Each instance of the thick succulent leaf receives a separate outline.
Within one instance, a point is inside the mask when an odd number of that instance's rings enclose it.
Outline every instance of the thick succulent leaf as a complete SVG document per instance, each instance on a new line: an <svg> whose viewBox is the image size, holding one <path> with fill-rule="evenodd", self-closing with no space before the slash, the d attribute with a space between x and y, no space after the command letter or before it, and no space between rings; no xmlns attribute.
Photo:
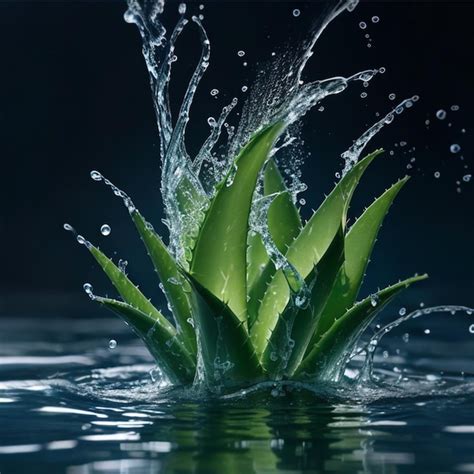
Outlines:
<svg viewBox="0 0 474 474"><path fill-rule="evenodd" d="M261 360L263 367L273 376L278 377L282 375L291 376L297 366L301 362L316 326L317 322L335 282L339 269L343 263L344 239L342 226L325 254L306 279L305 283L309 293L306 297L309 299L308 303L299 309L295 301L303 295L292 295L290 302L278 319L269 339Z"/></svg>
<svg viewBox="0 0 474 474"><path fill-rule="evenodd" d="M339 182L306 224L287 252L287 258L293 264L303 277L307 276L313 267L314 263L319 261L331 243L342 222L344 228L348 208L353 194L364 172L370 164L384 150L376 150L357 163Z"/></svg>
<svg viewBox="0 0 474 474"><path fill-rule="evenodd" d="M268 213L268 225L273 240L276 246L281 253L285 254L293 240L300 234L302 224L298 209L297 209L287 188L283 178L274 160L270 160L265 168L264 179L264 195L277 194L269 208Z"/></svg>
<svg viewBox="0 0 474 474"><path fill-rule="evenodd" d="M171 308L176 324L177 332L182 335L182 339L188 350L192 353L196 354L196 338L194 329L188 321L192 316L192 304L190 296L191 290L189 283L182 274L178 266L161 239L153 229L145 220L138 211L132 211L132 218L151 259L163 286L164 291Z"/></svg>
<svg viewBox="0 0 474 474"><path fill-rule="evenodd" d="M272 380L278 380L282 378L286 371L290 357L294 348L294 342L291 336L295 318L298 318L299 310L292 297L292 299L285 309L282 314L278 315L277 323L272 331L265 349L261 357L261 363L267 373ZM309 274L308 281L315 275Z"/></svg>
<svg viewBox="0 0 474 474"><path fill-rule="evenodd" d="M277 123L257 133L241 151L235 161L232 173L219 185L207 211L196 241L190 273L206 288L221 300L225 301L242 322L246 320L246 279L247 267L246 260L249 218L253 194L259 172L283 127L283 123Z"/></svg>
<svg viewBox="0 0 474 474"><path fill-rule="evenodd" d="M188 275L194 290L193 292L195 299L194 305L197 310L194 315L194 319L198 340L199 353L203 363L204 380L211 385L230 385L259 380L263 376L263 372L247 333L245 325L232 311L229 306L220 300L190 275Z"/></svg>
<svg viewBox="0 0 474 474"><path fill-rule="evenodd" d="M195 374L195 359L188 351L181 341L176 336L176 331L171 327L162 324L162 319L157 319L123 302L107 298L97 297L93 298L104 306L118 315L126 322L143 341L163 372L169 379L173 383L179 383L183 384L192 382Z"/></svg>
<svg viewBox="0 0 474 474"><path fill-rule="evenodd" d="M181 243L184 249L184 255L186 260L190 262L192 258L192 253L202 220L200 216L204 216L202 210L206 208L208 203L208 198L202 193L197 190L195 186L184 173L177 187L175 196L177 209L183 220L187 222L188 231L180 236Z"/></svg>
<svg viewBox="0 0 474 474"><path fill-rule="evenodd" d="M335 319L341 316L354 305L361 286L366 269L381 225L394 199L408 180L408 176L396 183L370 205L354 224L346 235L345 244L345 259L344 264L339 273L336 283L320 318L310 346L311 348L332 325Z"/></svg>
<svg viewBox="0 0 474 474"><path fill-rule="evenodd" d="M252 281L248 280L247 295L248 327L251 328L256 320L258 314L259 308L266 290L276 270L275 266L269 257L260 235L256 235L251 238L248 250L248 259L253 262L253 273L255 277ZM260 262L259 267L257 262Z"/></svg>
<svg viewBox="0 0 474 474"><path fill-rule="evenodd" d="M345 227L345 222L348 206L353 193L363 173L369 165L383 150L377 150L362 160L349 171L345 177L340 181L303 228L298 236L290 246L286 255L289 261L300 274L302 278L307 278L314 265L318 263L327 250L341 226ZM255 348L260 357L263 353L268 340L280 314L282 314L290 299L290 289L283 272L279 270L274 275L266 291L258 313L257 319L252 327L251 336Z"/></svg>
<svg viewBox="0 0 474 474"><path fill-rule="evenodd" d="M344 260L344 231L341 227L330 246L315 268L315 279L311 293L309 306L303 310L299 312L295 320L291 336L294 343L294 349L291 355L286 372L287 376L292 376L294 372L301 362L318 324L320 318L328 302L329 297L334 289L339 271L343 264Z"/></svg>
<svg viewBox="0 0 474 474"><path fill-rule="evenodd" d="M426 279L427 274L410 278L382 290L358 303L333 323L331 327L314 346L297 369L295 375L300 378L333 378L341 371L349 353L360 336L378 313L400 292L414 283Z"/></svg>
<svg viewBox="0 0 474 474"><path fill-rule="evenodd" d="M301 231L301 218L289 192L274 160L269 160L265 169L264 178L264 196L276 194L268 210L268 227L273 240L279 251L285 254L289 246ZM248 302L247 306L249 327L251 327L256 318L260 304L266 289L275 271L275 267L266 250L260 235L256 234L248 236L247 264L247 286Z"/></svg>
<svg viewBox="0 0 474 474"><path fill-rule="evenodd" d="M96 247L88 243L88 249L102 268L125 302L136 309L156 320L165 328L172 333L176 333L174 326L168 321L130 280L125 273L118 268L111 260Z"/></svg>

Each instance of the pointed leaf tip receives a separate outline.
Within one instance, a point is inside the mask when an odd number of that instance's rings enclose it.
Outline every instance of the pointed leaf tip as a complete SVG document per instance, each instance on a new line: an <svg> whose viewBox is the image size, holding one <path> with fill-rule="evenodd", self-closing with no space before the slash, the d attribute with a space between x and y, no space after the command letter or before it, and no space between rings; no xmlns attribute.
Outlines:
<svg viewBox="0 0 474 474"><path fill-rule="evenodd" d="M235 161L235 171L231 185L227 178L219 185L207 211L196 241L190 272L194 278L221 300L228 300L231 310L244 322L247 318L246 286L247 264L246 257L250 210L258 175L274 144L284 127L283 123L276 123L257 133L241 151Z"/></svg>

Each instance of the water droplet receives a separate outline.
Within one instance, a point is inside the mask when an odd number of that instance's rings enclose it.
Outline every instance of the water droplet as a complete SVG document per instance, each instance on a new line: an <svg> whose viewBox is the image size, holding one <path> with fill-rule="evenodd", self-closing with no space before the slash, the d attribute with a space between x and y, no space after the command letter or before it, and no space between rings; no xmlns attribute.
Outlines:
<svg viewBox="0 0 474 474"><path fill-rule="evenodd" d="M91 284L89 283L84 283L83 288L86 293L91 293L93 290L93 288Z"/></svg>
<svg viewBox="0 0 474 474"><path fill-rule="evenodd" d="M369 82L365 81L363 83L363 87L367 88L369 86Z"/></svg>
<svg viewBox="0 0 474 474"><path fill-rule="evenodd" d="M242 86L241 90L243 91L241 92L245 92L249 89L248 88L247 86Z"/></svg>
<svg viewBox="0 0 474 474"><path fill-rule="evenodd" d="M306 204L306 200L303 198L302 197L299 201L299 202L301 205L305 205Z"/></svg>
<svg viewBox="0 0 474 474"><path fill-rule="evenodd" d="M359 0L353 0L349 2L346 8L348 12L352 12L355 9L359 2Z"/></svg>
<svg viewBox="0 0 474 474"><path fill-rule="evenodd" d="M389 355L388 351L383 351L382 355L384 359L386 359L390 356Z"/></svg>
<svg viewBox="0 0 474 474"><path fill-rule="evenodd" d="M425 334L429 335L431 331L429 330L431 329L425 329L424 331L424 335Z"/></svg>
<svg viewBox="0 0 474 474"><path fill-rule="evenodd" d="M402 340L406 343L410 342L409 341L409 333L404 333L402 337Z"/></svg>
<svg viewBox="0 0 474 474"><path fill-rule="evenodd" d="M243 66L245 67L249 64L247 62L243 62Z"/></svg>
<svg viewBox="0 0 474 474"><path fill-rule="evenodd" d="M439 173L441 172L438 171L434 172L434 176L435 178L439 178L441 174Z"/></svg>
<svg viewBox="0 0 474 474"><path fill-rule="evenodd" d="M94 170L90 172L90 177L95 181L100 181L104 178L102 176L98 171Z"/></svg>
<svg viewBox="0 0 474 474"><path fill-rule="evenodd" d="M239 57L243 57L245 55L245 51L241 50L240 49L237 53L237 54Z"/></svg>
<svg viewBox="0 0 474 474"><path fill-rule="evenodd" d="M124 273L126 272L126 268L128 264L128 262L127 260L119 259L118 263L118 267L121 272Z"/></svg>
<svg viewBox="0 0 474 474"><path fill-rule="evenodd" d="M325 110L324 105L323 107L322 105L318 107L318 111L321 112L323 112Z"/></svg>
<svg viewBox="0 0 474 474"><path fill-rule="evenodd" d="M377 16L373 16L371 19L372 23L378 23L380 20L381 19Z"/></svg>
<svg viewBox="0 0 474 474"><path fill-rule="evenodd" d="M463 181L466 182L470 182L470 181L472 177L472 175L471 174L467 174L463 176Z"/></svg>
<svg viewBox="0 0 474 474"><path fill-rule="evenodd" d="M103 224L100 229L101 234L105 236L106 236L110 235L111 231L111 227L107 224Z"/></svg>
<svg viewBox="0 0 474 474"><path fill-rule="evenodd" d="M64 230L72 232L74 232L74 228L69 224L68 223L64 223L63 226Z"/></svg>
<svg viewBox="0 0 474 474"><path fill-rule="evenodd" d="M370 296L370 301L372 306L375 307L378 305L379 301L379 296L376 294Z"/></svg>
<svg viewBox="0 0 474 474"><path fill-rule="evenodd" d="M117 346L117 341L113 339L111 339L108 344L109 349L115 349Z"/></svg>
<svg viewBox="0 0 474 474"><path fill-rule="evenodd" d="M469 328L469 332L472 334L474 334L474 324L471 324Z"/></svg>
<svg viewBox="0 0 474 474"><path fill-rule="evenodd" d="M390 100L395 100L396 96L396 94L392 93L390 94L388 95L390 96L388 96Z"/></svg>
<svg viewBox="0 0 474 474"><path fill-rule="evenodd" d="M292 13L294 17L296 17L300 16L300 12L301 13L299 9L294 9Z"/></svg>
<svg viewBox="0 0 474 474"><path fill-rule="evenodd" d="M82 245L85 244L86 240L85 239L82 235L77 235L76 239L78 243Z"/></svg>
<svg viewBox="0 0 474 474"><path fill-rule="evenodd" d="M458 105L453 105L450 107L451 111L458 111L460 110L460 106Z"/></svg>
<svg viewBox="0 0 474 474"><path fill-rule="evenodd" d="M441 109L436 112L436 117L440 120L444 120L446 117L446 111L443 109Z"/></svg>
<svg viewBox="0 0 474 474"><path fill-rule="evenodd" d="M361 29L365 29L367 28L367 24L363 21L362 20L359 24L359 26Z"/></svg>
<svg viewBox="0 0 474 474"><path fill-rule="evenodd" d="M379 69L379 73L382 74L384 74L386 72L386 68L384 67L380 67Z"/></svg>
<svg viewBox="0 0 474 474"><path fill-rule="evenodd" d="M210 95L213 96L217 96L219 92L219 90L217 89L213 89L210 91Z"/></svg>
<svg viewBox="0 0 474 474"><path fill-rule="evenodd" d="M212 127L215 127L216 125L216 121L214 117L209 117L207 120L208 124Z"/></svg>
<svg viewBox="0 0 474 474"><path fill-rule="evenodd" d="M452 144L450 147L451 154L452 153L454 154L457 153L461 150L461 148L459 144Z"/></svg>
<svg viewBox="0 0 474 474"><path fill-rule="evenodd" d="M407 308L403 307L401 309L400 307L399 314L401 316L407 315L406 314L407 310L405 309Z"/></svg>
<svg viewBox="0 0 474 474"><path fill-rule="evenodd" d="M181 3L180 5L179 3L178 12L182 15L184 15L186 12L186 5L185 3Z"/></svg>
<svg viewBox="0 0 474 474"><path fill-rule="evenodd" d="M362 92L360 95L361 98L366 98L367 97L367 93L366 92Z"/></svg>

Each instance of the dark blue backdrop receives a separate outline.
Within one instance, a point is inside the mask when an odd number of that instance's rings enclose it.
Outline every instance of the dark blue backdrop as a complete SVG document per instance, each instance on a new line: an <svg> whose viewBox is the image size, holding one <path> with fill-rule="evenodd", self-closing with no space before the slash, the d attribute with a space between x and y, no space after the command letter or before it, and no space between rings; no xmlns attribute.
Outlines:
<svg viewBox="0 0 474 474"><path fill-rule="evenodd" d="M112 291L89 256L61 228L66 220L110 253L129 261L129 272L154 299L160 298L152 271L122 204L102 187L89 179L89 171L97 168L129 193L143 212L164 235L160 197L157 134L138 32L122 20L123 2L17 2L0 3L0 116L2 171L0 314L52 312L62 317L80 311L96 311L82 291L82 282L91 281L99 294ZM417 272L430 272L432 279L406 297L406 302L473 304L472 290L473 236L472 214L473 182L463 185L461 194L456 192L456 181L471 172L473 149L473 87L472 57L474 2L364 2L351 14L344 14L325 32L305 73L308 79L350 74L364 68L386 66L387 72L373 80L366 99L361 99L362 85L327 101L324 113L314 111L305 116L303 132L306 150L311 153L304 166L307 214L332 187L335 172L340 169L339 155L375 118L375 112L386 113L393 104L387 97L392 92L399 98L420 94L420 102L377 137L370 149L381 146L396 153L380 159L367 174L354 201L353 216L404 172L411 156L417 157L412 179L396 203L383 229L366 282L366 291ZM242 97L241 85L250 85L259 61L270 57L271 52L303 37L323 6L321 2L207 2L203 11L212 46L211 66L204 79L194 107L188 132L189 147L192 152L207 135L207 116L214 116L235 95ZM175 107L199 51L196 31L190 28L179 45L173 83L173 103ZM176 4L171 4L164 16L170 27L177 20ZM102 238L98 229L105 222L112 226L111 236ZM440 107L449 111L444 122L433 117ZM452 143L460 143L462 152L453 156L448 149ZM221 91L216 101L208 93L213 87ZM236 51L245 49L246 68ZM369 32L373 46L368 49L365 34ZM381 18L377 25L369 21L374 14ZM369 23L366 31L359 28L360 20ZM456 113L448 110L455 103L461 107ZM298 18L291 15L294 8L302 10ZM409 144L403 148L394 146L402 140ZM428 118L432 124L428 130L424 123ZM415 145L415 153L405 152ZM188 7L197 11L196 2Z"/></svg>

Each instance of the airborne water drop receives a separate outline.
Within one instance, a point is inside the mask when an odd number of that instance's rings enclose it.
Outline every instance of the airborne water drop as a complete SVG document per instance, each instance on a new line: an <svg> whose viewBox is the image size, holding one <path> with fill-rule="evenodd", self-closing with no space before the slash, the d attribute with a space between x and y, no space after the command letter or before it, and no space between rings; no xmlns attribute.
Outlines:
<svg viewBox="0 0 474 474"><path fill-rule="evenodd" d="M95 181L101 181L103 179L102 174L95 170L92 170L90 173L90 177Z"/></svg>
<svg viewBox="0 0 474 474"><path fill-rule="evenodd" d="M103 236L107 236L110 235L111 231L111 227L107 224L103 224L100 229L100 231Z"/></svg>
<svg viewBox="0 0 474 474"><path fill-rule="evenodd" d="M450 147L450 152L454 154L459 152L461 149L460 145L458 144L452 144Z"/></svg>
<svg viewBox="0 0 474 474"><path fill-rule="evenodd" d="M446 117L446 111L443 109L441 109L436 112L436 117L440 120L444 120Z"/></svg>

